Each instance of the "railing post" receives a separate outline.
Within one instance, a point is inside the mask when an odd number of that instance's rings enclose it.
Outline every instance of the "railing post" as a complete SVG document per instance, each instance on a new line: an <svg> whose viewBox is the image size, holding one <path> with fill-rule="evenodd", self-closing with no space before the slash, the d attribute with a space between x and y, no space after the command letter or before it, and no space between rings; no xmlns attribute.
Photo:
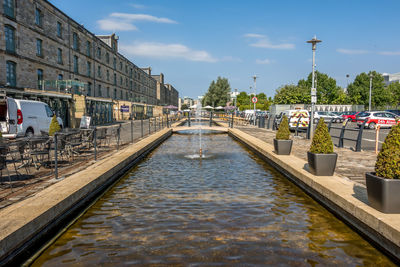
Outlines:
<svg viewBox="0 0 400 267"><path fill-rule="evenodd" d="M210 113L210 117L209 126L212 127L212 119L213 115L211 110Z"/></svg>
<svg viewBox="0 0 400 267"><path fill-rule="evenodd" d="M234 124L234 113L232 113L231 122L231 128L233 128Z"/></svg>
<svg viewBox="0 0 400 267"><path fill-rule="evenodd" d="M168 112L166 115L166 123L168 129L169 127L169 121Z"/></svg>
<svg viewBox="0 0 400 267"><path fill-rule="evenodd" d="M131 143L133 143L133 120L131 120L130 122L131 126L130 124L131 128Z"/></svg>
<svg viewBox="0 0 400 267"><path fill-rule="evenodd" d="M274 115L272 123L273 123L272 126L272 130L276 130L277 126L276 128L276 115Z"/></svg>
<svg viewBox="0 0 400 267"><path fill-rule="evenodd" d="M191 127L191 123L190 112L188 112L188 126Z"/></svg>
<svg viewBox="0 0 400 267"><path fill-rule="evenodd" d="M345 131L348 121L348 119L346 119L343 123L340 134L339 140L338 147L341 148L344 146L344 137Z"/></svg>
<svg viewBox="0 0 400 267"><path fill-rule="evenodd" d="M58 138L58 133L56 133L58 132L54 133L54 137L55 151L55 179L58 179L58 160L57 156L58 150L57 152L58 148L58 143L57 136Z"/></svg>
<svg viewBox="0 0 400 267"><path fill-rule="evenodd" d="M328 125L328 131L330 134L331 124L332 126L333 119L331 119Z"/></svg>
<svg viewBox="0 0 400 267"><path fill-rule="evenodd" d="M141 118L141 135L142 139L144 135L144 127L143 122L143 118Z"/></svg>
<svg viewBox="0 0 400 267"><path fill-rule="evenodd" d="M271 117L272 117L270 113L268 116L267 129L270 129L270 125Z"/></svg>
<svg viewBox="0 0 400 267"><path fill-rule="evenodd" d="M94 136L93 135L94 149L94 160L97 161L97 128L95 125L93 132L94 130L93 134Z"/></svg>
<svg viewBox="0 0 400 267"><path fill-rule="evenodd" d="M148 129L149 127L148 131L149 130L148 134L150 135L151 131L151 123L150 125L151 121L151 118L149 118L149 124L147 125L149 125Z"/></svg>
<svg viewBox="0 0 400 267"><path fill-rule="evenodd" d="M117 150L119 150L120 136L121 128L122 126L120 122L118 129L117 130Z"/></svg>
<svg viewBox="0 0 400 267"><path fill-rule="evenodd" d="M356 148L356 152L360 152L361 151L362 139L363 131L368 120L368 119L369 118L365 119L359 130L358 136L357 139Z"/></svg>

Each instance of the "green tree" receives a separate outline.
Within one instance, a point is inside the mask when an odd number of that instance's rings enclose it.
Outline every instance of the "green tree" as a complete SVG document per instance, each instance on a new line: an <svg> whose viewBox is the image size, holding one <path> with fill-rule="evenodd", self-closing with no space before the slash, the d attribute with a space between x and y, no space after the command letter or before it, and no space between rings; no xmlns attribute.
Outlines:
<svg viewBox="0 0 400 267"><path fill-rule="evenodd" d="M391 83L387 88L388 92L389 91L391 103L389 104L393 105L397 105L396 106L400 104L400 83L396 82L397 83Z"/></svg>
<svg viewBox="0 0 400 267"><path fill-rule="evenodd" d="M320 153L322 154L326 154L333 153L333 143L327 126L325 123L323 118L321 118L318 123L315 131L314 134L310 148L310 152L318 154Z"/></svg>
<svg viewBox="0 0 400 267"><path fill-rule="evenodd" d="M243 105L249 105L250 103L250 97L247 93L243 91L242 93L241 91L237 97L237 106L239 107Z"/></svg>
<svg viewBox="0 0 400 267"><path fill-rule="evenodd" d="M340 90L340 91L337 98L332 101L331 104L349 104L350 102L348 95L342 90Z"/></svg>
<svg viewBox="0 0 400 267"><path fill-rule="evenodd" d="M203 99L202 104L204 106L209 105L214 107L219 106L226 106L226 104L229 100L229 94L231 90L230 85L227 78L218 77L216 82L212 81L208 89L208 91L205 95Z"/></svg>
<svg viewBox="0 0 400 267"><path fill-rule="evenodd" d="M352 104L359 104L368 107L369 103L369 97L370 79L369 75L372 74L372 90L371 105L376 108L383 107L392 102L391 98L391 94L389 90L384 86L384 80L383 76L375 71L368 72L368 74L364 72L356 76L356 77L353 83L349 84L348 89L348 93L349 99Z"/></svg>
<svg viewBox="0 0 400 267"><path fill-rule="evenodd" d="M302 85L301 86L291 85L284 85L276 90L273 103L278 104L302 104L302 103L306 104L310 103L311 99L310 92L310 88L307 88Z"/></svg>
<svg viewBox="0 0 400 267"><path fill-rule="evenodd" d="M336 80L330 77L326 74L315 71L315 88L317 88L317 104L331 104L336 101L339 96L342 89L336 84ZM310 89L312 86L312 72L308 76L307 80L302 79L298 81L298 86Z"/></svg>
<svg viewBox="0 0 400 267"><path fill-rule="evenodd" d="M187 104L182 104L181 106L181 110L184 110L189 108L189 105Z"/></svg>

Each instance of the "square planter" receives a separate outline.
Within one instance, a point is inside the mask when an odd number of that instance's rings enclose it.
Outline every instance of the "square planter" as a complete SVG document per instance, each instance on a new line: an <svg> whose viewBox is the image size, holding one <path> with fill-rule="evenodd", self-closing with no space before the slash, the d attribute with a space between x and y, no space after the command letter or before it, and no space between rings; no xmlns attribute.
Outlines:
<svg viewBox="0 0 400 267"><path fill-rule="evenodd" d="M320 154L312 153L308 151L307 154L310 172L315 175L318 176L332 176L334 172L336 166L337 158L338 157L337 153L324 154Z"/></svg>
<svg viewBox="0 0 400 267"><path fill-rule="evenodd" d="M385 213L400 213L400 179L386 179L375 175L375 173L366 173L366 182L367 190L369 205L379 211Z"/></svg>
<svg viewBox="0 0 400 267"><path fill-rule="evenodd" d="M283 140L275 139L274 137L274 146L275 152L279 155L290 155L292 146L293 140Z"/></svg>

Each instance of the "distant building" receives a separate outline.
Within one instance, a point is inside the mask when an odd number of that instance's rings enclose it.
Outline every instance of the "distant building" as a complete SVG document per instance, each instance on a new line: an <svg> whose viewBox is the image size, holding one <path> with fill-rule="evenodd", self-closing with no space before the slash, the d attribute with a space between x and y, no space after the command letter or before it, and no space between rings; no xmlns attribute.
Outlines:
<svg viewBox="0 0 400 267"><path fill-rule="evenodd" d="M398 84L400 81L400 73L389 74L387 73L383 73L382 75L384 79L385 85L388 86L389 84L397 82Z"/></svg>

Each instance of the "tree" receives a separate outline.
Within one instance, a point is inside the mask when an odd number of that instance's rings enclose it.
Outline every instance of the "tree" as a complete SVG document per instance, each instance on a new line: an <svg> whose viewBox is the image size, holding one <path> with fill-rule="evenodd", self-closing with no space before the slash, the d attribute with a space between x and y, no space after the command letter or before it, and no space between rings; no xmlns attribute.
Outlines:
<svg viewBox="0 0 400 267"><path fill-rule="evenodd" d="M330 77L326 74L315 71L315 88L317 88L317 104L332 104L335 100L336 102L342 90L336 83L336 80ZM312 72L308 76L307 80L299 80L298 86L308 88L309 91L312 86Z"/></svg>
<svg viewBox="0 0 400 267"><path fill-rule="evenodd" d="M254 94L250 95L245 92L240 92L238 96L237 97L237 106L238 106L240 110L253 109L254 107L253 103L251 101L251 96L254 96ZM264 93L260 93L256 95L258 100L256 104L256 109L265 110L269 110L270 105L272 104L272 99L266 97L268 96Z"/></svg>
<svg viewBox="0 0 400 267"><path fill-rule="evenodd" d="M229 83L227 78L224 78L218 77L216 82L212 81L208 89L208 91L205 95L203 99L202 104L204 106L209 105L214 107L217 106L226 106L226 104L229 100L229 94L231 90Z"/></svg>
<svg viewBox="0 0 400 267"><path fill-rule="evenodd" d="M370 79L369 75L372 74L372 90L371 105L376 108L386 106L392 102L391 98L391 94L389 90L385 88L384 80L383 76L375 71L370 71L368 74L364 72L358 75L357 75L353 83L349 84L348 89L348 95L351 103L354 104L364 105L366 108L369 104L369 99Z"/></svg>
<svg viewBox="0 0 400 267"><path fill-rule="evenodd" d="M391 83L387 88L389 92L390 96L391 103L389 104L396 106L400 104L400 83L396 82L397 83Z"/></svg>
<svg viewBox="0 0 400 267"><path fill-rule="evenodd" d="M277 104L306 104L310 103L311 99L310 93L310 89L305 87L302 85L298 86L294 85L285 85L277 89L274 98L274 103Z"/></svg>
<svg viewBox="0 0 400 267"><path fill-rule="evenodd" d="M184 110L189 108L189 105L187 104L182 104L181 106L181 110Z"/></svg>

